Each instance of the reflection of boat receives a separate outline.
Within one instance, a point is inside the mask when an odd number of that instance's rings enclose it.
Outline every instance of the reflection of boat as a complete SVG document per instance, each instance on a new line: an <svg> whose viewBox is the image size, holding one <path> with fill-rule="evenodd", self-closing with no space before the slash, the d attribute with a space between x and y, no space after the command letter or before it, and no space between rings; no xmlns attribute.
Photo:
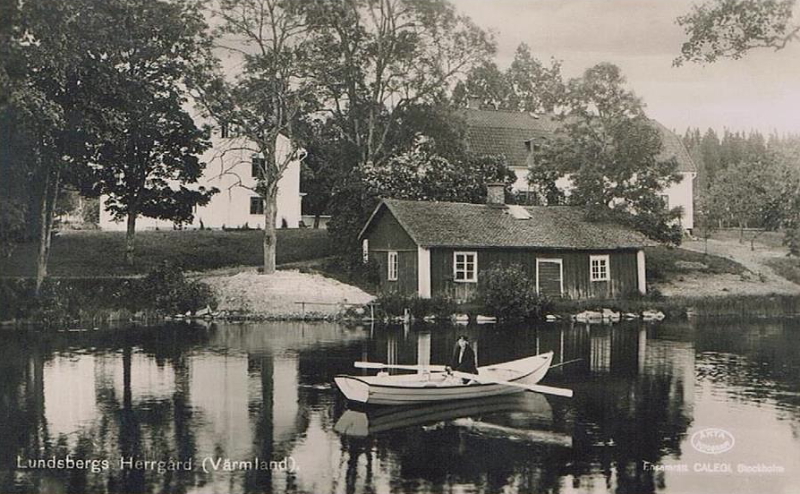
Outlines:
<svg viewBox="0 0 800 494"><path fill-rule="evenodd" d="M461 380L440 372L430 373L426 372L415 374L364 376L339 375L335 379L335 383L349 401L379 405L404 405L478 398L522 392L523 388L491 382L471 382L466 384ZM546 375L552 361L553 352L548 352L543 354L503 363L478 368L480 378L490 381L500 381L522 385L535 385Z"/></svg>
<svg viewBox="0 0 800 494"><path fill-rule="evenodd" d="M521 394L517 393L494 397L442 402L420 406L370 408L364 411L346 410L335 425L334 430L344 435L361 437L391 430L443 422L488 414L518 412L522 412L528 417L534 417L537 421L552 422L552 410L544 395L527 393Z"/></svg>

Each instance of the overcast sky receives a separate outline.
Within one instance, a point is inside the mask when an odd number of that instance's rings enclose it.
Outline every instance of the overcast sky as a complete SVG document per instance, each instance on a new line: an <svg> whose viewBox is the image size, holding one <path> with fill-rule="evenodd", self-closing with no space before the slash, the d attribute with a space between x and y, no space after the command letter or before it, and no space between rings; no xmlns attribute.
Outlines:
<svg viewBox="0 0 800 494"><path fill-rule="evenodd" d="M752 51L741 60L722 60L706 66L692 64L677 68L672 67L672 61L678 54L685 37L683 31L675 22L676 17L689 11L693 2L689 0L452 0L458 9L469 16L480 26L494 32L498 45L498 64L503 68L509 65L520 42L528 43L536 57L544 61L554 57L563 61L563 71L567 77L579 76L586 68L600 62L611 62L622 68L630 86L646 103L649 115L681 133L689 126L704 128L771 131L800 133L800 40L781 51L763 50Z"/></svg>

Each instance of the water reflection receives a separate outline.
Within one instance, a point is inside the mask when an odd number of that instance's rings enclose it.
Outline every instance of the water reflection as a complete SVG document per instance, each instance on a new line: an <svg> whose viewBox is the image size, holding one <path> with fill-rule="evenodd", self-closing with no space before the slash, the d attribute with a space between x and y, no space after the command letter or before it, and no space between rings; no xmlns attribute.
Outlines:
<svg viewBox="0 0 800 494"><path fill-rule="evenodd" d="M800 472L800 370L796 322L741 321L696 325L686 322L653 325L625 324L613 326L543 325L536 327L425 327L349 328L332 324L182 325L57 336L9 335L0 353L0 492L440 492L453 490L483 492L790 492ZM355 359L397 363L441 363L447 361L458 334L466 332L474 342L481 366L552 350L555 364L578 360L552 370L546 382L576 390L572 400L527 394L410 409L349 410L330 383L336 374L360 372L351 367ZM721 427L735 434L737 448L712 459L690 447L690 435L706 427ZM781 464L784 474L743 475L693 471L696 463L711 462ZM20 468L27 460L68 458L109 461L108 468ZM248 461L253 468L228 470L201 467L204 459ZM153 461L144 468L119 468L132 460ZM687 464L690 472L651 468ZM273 468L258 468L259 462L271 462Z"/></svg>

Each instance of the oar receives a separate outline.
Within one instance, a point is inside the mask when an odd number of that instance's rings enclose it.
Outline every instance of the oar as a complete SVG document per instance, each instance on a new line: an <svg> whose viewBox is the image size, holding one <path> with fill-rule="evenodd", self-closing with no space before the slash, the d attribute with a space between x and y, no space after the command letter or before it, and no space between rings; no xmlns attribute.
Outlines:
<svg viewBox="0 0 800 494"><path fill-rule="evenodd" d="M372 362L367 362L357 361L353 365L358 368L371 369L390 369L415 370L425 370L437 372L445 372L445 366L439 365L403 365L387 364Z"/></svg>
<svg viewBox="0 0 800 494"><path fill-rule="evenodd" d="M548 370L566 365L584 360L585 359L579 358L563 362L555 365L551 365Z"/></svg>
<svg viewBox="0 0 800 494"><path fill-rule="evenodd" d="M506 381L490 379L478 375L454 371L452 375L465 379L470 379L483 384L497 384L525 389L525 390L571 398L573 395L573 391L569 389L540 385L529 385Z"/></svg>

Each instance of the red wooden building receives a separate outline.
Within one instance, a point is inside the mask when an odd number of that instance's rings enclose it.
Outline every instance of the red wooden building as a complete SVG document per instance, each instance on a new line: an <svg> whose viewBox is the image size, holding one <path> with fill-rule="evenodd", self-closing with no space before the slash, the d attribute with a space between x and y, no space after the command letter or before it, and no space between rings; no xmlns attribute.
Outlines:
<svg viewBox="0 0 800 494"><path fill-rule="evenodd" d="M360 235L364 257L379 265L381 289L428 297L438 294L448 294L459 300L468 300L476 291L482 270L499 265L520 265L535 282L539 292L550 297L591 298L613 298L635 292L646 293L644 246L651 244L643 235L619 224L587 222L580 208L565 206L524 206L504 205L502 185L490 185L487 204L431 202L385 199L376 208Z"/></svg>

